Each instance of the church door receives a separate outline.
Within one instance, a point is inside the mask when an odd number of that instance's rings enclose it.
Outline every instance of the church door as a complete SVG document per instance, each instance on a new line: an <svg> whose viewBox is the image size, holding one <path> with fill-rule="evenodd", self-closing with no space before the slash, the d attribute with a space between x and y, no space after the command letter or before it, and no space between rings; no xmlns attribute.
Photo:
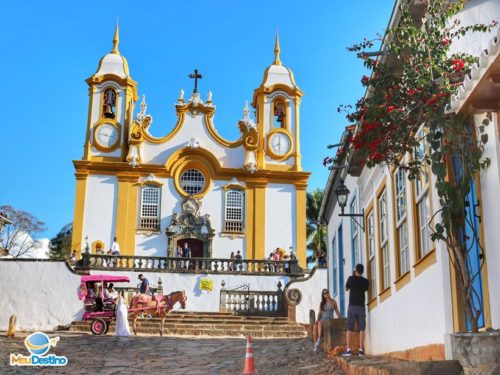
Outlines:
<svg viewBox="0 0 500 375"><path fill-rule="evenodd" d="M197 239L190 238L186 239L178 240L177 244L181 246L182 248L184 247L184 243L188 242L188 246L191 250L191 257L203 257L204 255L204 245L203 241Z"/></svg>

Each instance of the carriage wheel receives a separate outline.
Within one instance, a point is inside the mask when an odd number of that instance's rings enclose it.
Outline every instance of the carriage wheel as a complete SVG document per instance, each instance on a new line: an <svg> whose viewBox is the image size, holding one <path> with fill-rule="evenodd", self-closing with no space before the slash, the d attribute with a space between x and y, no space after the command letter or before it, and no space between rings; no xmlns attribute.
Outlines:
<svg viewBox="0 0 500 375"><path fill-rule="evenodd" d="M92 321L91 326L91 332L95 335L101 335L106 333L109 328L107 322L102 319L96 319Z"/></svg>

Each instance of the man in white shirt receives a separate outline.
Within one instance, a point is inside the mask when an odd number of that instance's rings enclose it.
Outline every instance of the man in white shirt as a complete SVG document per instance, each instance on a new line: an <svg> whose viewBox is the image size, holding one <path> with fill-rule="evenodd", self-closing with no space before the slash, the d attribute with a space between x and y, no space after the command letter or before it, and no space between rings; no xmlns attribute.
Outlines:
<svg viewBox="0 0 500 375"><path fill-rule="evenodd" d="M117 241L117 237L114 237L114 239L111 250L111 255L114 255L119 256L120 254L120 249L119 245Z"/></svg>

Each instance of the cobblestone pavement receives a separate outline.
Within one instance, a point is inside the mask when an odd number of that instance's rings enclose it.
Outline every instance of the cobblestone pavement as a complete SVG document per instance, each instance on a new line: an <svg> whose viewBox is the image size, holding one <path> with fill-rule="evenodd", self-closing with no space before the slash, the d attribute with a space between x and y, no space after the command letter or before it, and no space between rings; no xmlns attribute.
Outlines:
<svg viewBox="0 0 500 375"><path fill-rule="evenodd" d="M60 336L60 340L56 347L51 349L49 354L65 355L69 361L67 366L59 368L52 367L42 368L11 367L9 363L9 353L29 354L24 345L24 337L9 339L4 336L0 338L0 374L87 374L161 374L173 375L190 374L208 375L243 374L246 344L246 338L174 337L142 336L123 338L111 336L93 336L85 334L49 333L49 337ZM314 353L309 339L254 339L252 344L257 374L280 375L339 375L343 373L333 361L327 359L323 352Z"/></svg>

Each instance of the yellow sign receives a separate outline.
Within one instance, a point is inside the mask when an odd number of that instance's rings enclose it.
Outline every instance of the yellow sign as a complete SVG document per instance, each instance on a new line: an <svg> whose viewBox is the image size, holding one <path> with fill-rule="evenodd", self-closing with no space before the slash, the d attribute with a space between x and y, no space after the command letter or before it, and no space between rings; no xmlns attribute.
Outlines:
<svg viewBox="0 0 500 375"><path fill-rule="evenodd" d="M200 281L200 290L211 292L213 288L213 280L211 280L207 278L201 278Z"/></svg>

